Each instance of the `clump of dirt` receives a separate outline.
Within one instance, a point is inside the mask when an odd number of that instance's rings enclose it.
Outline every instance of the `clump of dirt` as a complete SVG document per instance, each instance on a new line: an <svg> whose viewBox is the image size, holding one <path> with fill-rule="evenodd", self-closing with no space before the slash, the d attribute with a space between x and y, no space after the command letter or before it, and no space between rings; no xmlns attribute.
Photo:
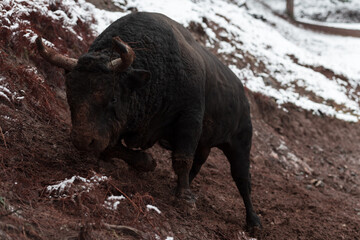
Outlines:
<svg viewBox="0 0 360 240"><path fill-rule="evenodd" d="M253 237L263 239L357 239L360 234L360 169L359 165L360 147L360 125L312 113L288 103L280 108L271 98L246 90L250 101L254 130L253 146L251 154L252 196L256 210L261 218L264 229L246 233L244 205L230 175L230 166L221 151L214 148L191 188L198 197L195 211L183 211L174 195L176 180L171 165L170 152L157 145L149 150L158 163L154 172L142 173L130 168L120 158L110 162L100 162L93 156L76 150L70 142L70 114L66 103L63 72L47 63L39 57L33 45L26 39L11 38L8 32L1 27L1 74L5 79L8 89L17 94L7 99L0 100L0 238L5 239L165 239L170 236L176 239L249 239ZM31 15L32 29L55 43L61 52L76 57L86 50L93 37L87 36L90 31L86 23L75 30L84 37L83 41L69 33L63 32L61 22L49 22L40 15ZM199 24L189 27L199 39L205 38ZM68 183L63 190L49 191L49 187L64 183L66 178ZM255 63L256 59L243 53L247 63L255 66L265 67ZM52 7L62 8L60 4Z"/></svg>
<svg viewBox="0 0 360 240"><path fill-rule="evenodd" d="M200 23L192 21L189 23L188 30L192 32L194 37L196 40L204 45L206 44L206 42L208 39L207 35L203 27ZM205 23L207 22L206 18L203 18L203 22Z"/></svg>

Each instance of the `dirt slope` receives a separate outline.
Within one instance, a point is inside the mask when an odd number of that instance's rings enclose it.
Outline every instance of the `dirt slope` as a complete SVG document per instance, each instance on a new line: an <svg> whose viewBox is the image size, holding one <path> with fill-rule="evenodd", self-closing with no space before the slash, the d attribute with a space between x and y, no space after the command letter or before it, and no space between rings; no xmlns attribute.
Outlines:
<svg viewBox="0 0 360 240"><path fill-rule="evenodd" d="M13 38L2 29L0 44L0 69L3 77L10 79L8 89L20 93L25 88L24 100L0 98L0 239L157 239L156 235L163 239L171 235L175 239L248 239L252 236L258 239L360 239L360 160L360 124L349 123L323 116L318 116L290 105L286 106L287 112L280 110L272 99L247 91L251 104L254 128L251 171L253 182L253 199L256 211L260 214L264 229L254 232L245 232L244 207L230 175L228 162L219 150L214 149L191 187L198 197L196 211L184 212L178 206L174 196L175 176L172 170L169 152L155 145L150 151L159 164L153 173L141 173L129 168L123 161L116 159L112 162L99 162L93 156L78 152L71 144L69 136L71 126L61 70L47 64L39 57L31 44ZM49 22L36 16L30 16L35 29L59 46L61 51L71 50L70 55L77 56L87 48L93 39L89 36L82 41L68 33L59 31L60 23ZM70 189L66 198L47 191L46 187L73 176L92 178L95 172L109 178L96 184L89 192L77 189ZM108 209L103 205L108 196L126 194L127 199L121 201L116 211ZM160 208L161 214L145 210L148 203ZM88 31L86 24L81 26L80 32ZM138 231L127 228L118 229L120 225L134 228ZM28 66L35 66L39 71L31 70ZM72 184L81 186L81 179Z"/></svg>

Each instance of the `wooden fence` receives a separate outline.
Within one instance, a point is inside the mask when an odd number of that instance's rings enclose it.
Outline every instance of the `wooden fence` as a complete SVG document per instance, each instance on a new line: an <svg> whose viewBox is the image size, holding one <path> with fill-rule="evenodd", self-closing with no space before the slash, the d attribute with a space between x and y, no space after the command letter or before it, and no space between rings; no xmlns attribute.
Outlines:
<svg viewBox="0 0 360 240"><path fill-rule="evenodd" d="M286 11L292 22L297 25L301 25L306 28L313 30L331 34L333 34L345 36L360 37L360 30L354 29L348 29L332 26L326 26L319 23L320 24L310 23L304 22L300 20L297 20L294 15L294 0L286 0Z"/></svg>

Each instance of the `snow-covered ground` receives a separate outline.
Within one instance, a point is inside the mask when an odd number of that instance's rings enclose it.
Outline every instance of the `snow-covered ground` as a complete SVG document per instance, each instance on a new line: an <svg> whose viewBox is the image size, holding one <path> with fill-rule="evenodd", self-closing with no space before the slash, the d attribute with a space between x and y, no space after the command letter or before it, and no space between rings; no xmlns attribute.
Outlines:
<svg viewBox="0 0 360 240"><path fill-rule="evenodd" d="M306 109L310 109L338 117L346 120L355 121L359 120L359 92L354 91L360 85L360 70L357 65L357 58L360 53L360 38L333 36L302 29L290 24L286 21L272 14L265 8L253 1L247 1L252 12L262 15L266 19L267 23L256 22L256 31L259 31L263 38L253 38L253 34L249 34L257 47L249 52L266 63L267 68L271 71L270 75L280 82L285 87L284 91L280 89L282 96L277 96L279 92L268 86L262 86L262 79L257 79L258 84L254 84L264 88L258 91L276 98L280 104L283 100L295 103L297 105ZM344 81L336 77L329 79L322 74L303 65L315 66L321 66L345 77L348 81ZM307 92L311 92L322 99L324 101L315 101L310 99L302 93L300 95L295 88L303 87ZM337 104L342 105L341 109L333 107L333 105L326 102L332 100ZM298 64L293 61L294 57L297 59ZM256 87L249 87L256 92ZM270 27L272 23L276 27ZM251 86L254 81L250 81ZM266 89L271 93L266 93Z"/></svg>
<svg viewBox="0 0 360 240"><path fill-rule="evenodd" d="M5 79L6 78L0 75L0 97L1 97L6 100L6 101L11 102L11 99L10 99L12 95L12 93L6 86Z"/></svg>
<svg viewBox="0 0 360 240"><path fill-rule="evenodd" d="M132 0L112 0L117 5L124 5L127 1L127 7L135 7L140 11L160 12L187 26L192 22L199 23L204 29L208 36L206 46L210 48L216 48L219 54L230 61L229 66L244 84L253 91L262 93L273 98L280 106L288 101L302 108L311 110L316 114L325 114L349 121L358 121L360 115L359 92L355 90L360 84L360 69L357 63L357 58L360 54L360 39L356 38L325 35L298 28L275 16L255 0L247 0L247 8L240 7L243 1L232 2L224 0L158 0L154 1ZM94 19L93 30L98 34L106 28L113 21L130 12L109 12L97 9L93 5L82 0L76 2L69 0L62 1L63 5L69 5L67 15L60 9L51 13L46 9L48 5L59 0L47 1L34 0L25 8L20 6L17 11L5 10L6 3L14 8L22 3L22 0L5 0L0 5L0 11L5 18L0 18L7 27L14 29L15 34L22 34L33 42L37 34L31 31L20 33L15 32L19 24L28 24L23 22L7 22L5 17L10 14L26 14L30 11L42 11L50 17L63 20L69 31L76 23L76 19ZM322 67L334 72L334 76L330 79L313 68ZM255 62L241 68L238 63L244 61L245 56L252 56ZM255 67L264 64L265 68ZM207 18L207 23L203 22L203 18ZM212 27L207 26L210 21Z"/></svg>
<svg viewBox="0 0 360 240"><path fill-rule="evenodd" d="M306 21L313 20L318 22L337 23L360 23L360 0L299 0L294 0L294 12L295 18L302 21ZM279 13L285 13L286 9L286 0L259 0L266 4L274 10Z"/></svg>
<svg viewBox="0 0 360 240"><path fill-rule="evenodd" d="M294 10L295 16L299 19L308 19L327 22L336 23L360 23L360 0L346 0L348 1L340 0L316 0L318 1L310 0L295 0L294 4L295 6Z"/></svg>
<svg viewBox="0 0 360 240"><path fill-rule="evenodd" d="M14 91L11 91L8 86L7 80L8 79L0 74L0 100L2 100L8 103L19 102L23 100L25 98L22 96L20 96L20 94ZM2 117L6 118L6 114ZM23 89L22 92L24 92ZM9 120L8 118L7 120Z"/></svg>
<svg viewBox="0 0 360 240"><path fill-rule="evenodd" d="M294 0L294 16L296 20L300 22L336 28L340 28L354 30L360 30L360 1L356 0L351 1L333 0L321 0L317 1L307 0L299 1L301 0ZM275 12L286 16L286 0L258 0L265 4Z"/></svg>
<svg viewBox="0 0 360 240"><path fill-rule="evenodd" d="M1 28L6 28L13 31L13 36L17 36L21 35L27 38L33 43L38 35L32 29L32 24L29 20L24 20L25 16L29 16L34 12L40 13L43 16L51 18L55 21L59 20L63 22L63 27L68 31L73 33L78 36L81 41L81 36L72 28L78 24L78 19L84 22L91 22L95 17L98 22L92 26L95 34L99 33L107 27L112 22L125 14L114 12L110 12L98 9L93 5L83 0L76 1L72 0L34 0L30 1L18 0L2 0L0 3L0 24ZM50 47L52 43L47 42Z"/></svg>

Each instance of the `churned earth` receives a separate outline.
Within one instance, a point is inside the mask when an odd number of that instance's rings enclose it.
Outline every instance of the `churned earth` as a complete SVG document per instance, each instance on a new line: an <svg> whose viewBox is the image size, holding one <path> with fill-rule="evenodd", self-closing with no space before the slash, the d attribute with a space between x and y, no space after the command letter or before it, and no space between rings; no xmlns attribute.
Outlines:
<svg viewBox="0 0 360 240"><path fill-rule="evenodd" d="M91 19L76 19L75 35L68 27L73 23L67 22L65 28L62 17L57 20L39 12L32 11L29 15L21 15L26 22L16 27L0 28L0 239L210 239L246 240L254 239L360 239L360 124L356 122L347 122L320 112L304 109L292 103L285 103L279 106L276 98L246 89L251 108L254 130L253 145L251 155L252 195L254 206L262 221L263 229L248 231L245 227L245 213L242 201L230 174L230 166L221 151L214 148L191 187L197 197L196 210L184 211L174 197L175 175L171 167L170 152L157 145L148 150L158 162L154 172L144 173L131 169L121 159L115 159L111 162L98 161L94 156L76 150L70 140L71 120L66 100L63 71L44 62L38 54L33 43L22 36L28 33L32 36L40 35L54 44L60 52L77 57L87 49L96 35L89 26ZM239 52L245 58L235 64L238 68L249 66L253 72L267 71L266 66L261 64L248 52ZM207 33L203 26L193 22L187 27L201 43L206 44ZM111 2L91 0L91 2L109 10L126 11L126 2L115 5ZM313 69L330 80L339 76L334 71L308 64L304 68ZM63 12L73 19L67 6L55 1L48 7L55 13ZM227 64L235 63L212 47L213 52ZM220 30L214 23L206 22L216 35ZM9 13L15 5L8 7L2 5L1 13ZM268 78L272 85L277 85L274 79ZM334 109L342 107L333 102ZM344 81L350 81L347 76L342 76ZM222 41L232 41L225 37ZM22 3L25 9L30 7Z"/></svg>

